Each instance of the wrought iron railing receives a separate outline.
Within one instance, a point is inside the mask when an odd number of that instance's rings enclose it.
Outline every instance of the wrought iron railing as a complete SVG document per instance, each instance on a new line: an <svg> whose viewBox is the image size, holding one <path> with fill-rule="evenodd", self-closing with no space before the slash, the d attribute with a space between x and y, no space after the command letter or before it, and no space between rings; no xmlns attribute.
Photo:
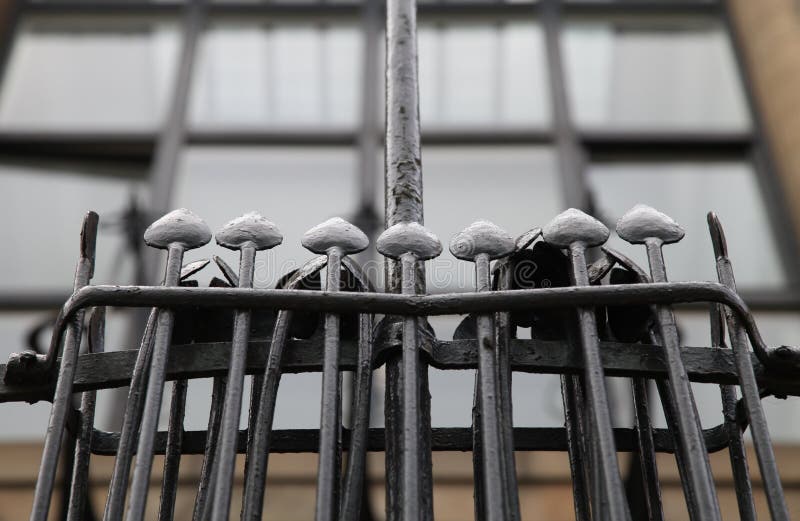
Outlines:
<svg viewBox="0 0 800 521"><path fill-rule="evenodd" d="M379 252L401 262L401 294L377 294L358 262L349 256L368 248L367 236L338 217L313 228L302 238L303 246L320 255L281 280L281 289L252 289L255 251L275 247L283 238L273 224L254 213L234 220L216 234L218 245L242 251L238 274L220 259L215 258L227 280L201 288L190 277L209 263L204 261L181 266L184 251L208 243L212 234L203 221L187 210L176 210L153 224L144 236L148 245L168 250L163 286L91 286L98 215L90 212L85 219L74 293L61 309L47 353L18 353L1 367L0 401L53 401L32 518L46 519L61 451L74 452L67 486L69 519L84 519L91 455L116 457L103 519L143 519L151 481L153 454L165 454L159 517L172 519L181 454L204 454L194 518L228 519L236 453L247 454L242 511L244 519L261 519L267 463L270 452L318 452L317 515L319 519L357 519L365 492L366 452L387 451L387 517L423 520L432 514L430 451L473 451L476 511L480 519L519 519L514 451L556 450L569 452L576 516L580 519L663 518L655 453L674 452L692 519L719 518L719 505L707 457L710 452L729 450L742 519L752 518L755 510L743 441L744 429L750 430L772 517L789 519L761 402L763 396L799 395L797 349L766 346L748 309L736 292L721 225L712 213L708 220L720 282L666 282L661 246L679 240L684 233L667 215L639 205L622 217L616 232L631 243L644 243L651 261L649 274L621 253L603 245L610 233L600 222L577 210L567 210L542 229L534 229L515 240L486 220L474 223L450 241L451 253L476 267L475 292L431 295L417 294L417 265L441 253L439 240L421 225L401 223L392 226L376 241ZM426 364L442 369L477 369L472 428L431 428L426 414ZM514 371L561 374L565 426L561 428L514 428L511 419L511 378ZM320 430L273 430L272 423L281 373L323 372ZM109 306L152 308L139 350L104 352L104 309ZM711 303L712 347L681 347L671 305L686 302ZM187 432L182 428L188 379L214 377L208 430ZM121 432L105 432L94 427L95 391L130 385ZM386 429L369 428L372 372L396 361L399 395L386 395ZM630 377L634 406L634 428L613 428L604 382L606 376ZM725 421L713 428L702 429L689 381L719 384ZM617 461L617 452L636 453L643 500L631 512ZM432 337L425 317L467 313L452 341ZM652 427L647 381L654 379L668 428ZM254 375L247 429L239 430L244 375ZM173 381L168 431L157 431L165 382ZM342 403L340 372L355 371L353 403ZM343 429L342 407L352 407L352 428ZM515 339L518 327L530 327L532 340ZM586 261L588 247L600 247L593 262ZM82 396L80 409L73 409L72 394ZM82 336L88 337L86 353L79 354ZM375 315L386 316L376 327Z"/></svg>

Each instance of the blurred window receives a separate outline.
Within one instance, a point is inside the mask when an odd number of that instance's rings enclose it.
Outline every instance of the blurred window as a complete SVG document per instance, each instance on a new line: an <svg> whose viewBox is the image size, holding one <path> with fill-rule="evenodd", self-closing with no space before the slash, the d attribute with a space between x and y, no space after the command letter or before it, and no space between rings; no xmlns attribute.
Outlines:
<svg viewBox="0 0 800 521"><path fill-rule="evenodd" d="M355 24L269 23L242 20L238 22L215 23L203 36L192 92L191 122L200 127L231 125L261 127L355 127L360 108L361 89L360 72L363 40Z"/></svg>
<svg viewBox="0 0 800 521"><path fill-rule="evenodd" d="M422 22L419 31L420 116L423 128L478 126L530 127L547 125L550 120L545 58L541 30L536 23L511 21L498 21L494 23Z"/></svg>
<svg viewBox="0 0 800 521"><path fill-rule="evenodd" d="M0 128L17 130L80 131L102 130L127 131L156 130L162 121L176 71L179 40L177 26L171 20L140 17L114 18L101 16L67 17L45 17L33 16L24 18L18 30L0 94Z"/></svg>
<svg viewBox="0 0 800 521"><path fill-rule="evenodd" d="M8 254L0 255L0 287L4 290L59 290L67 294L71 287L79 251L78 236L83 218L88 210L98 211L101 218L94 282L98 284L107 283L124 283L129 280L134 261L132 251L127 250L120 220L131 196L139 193L142 183L140 170L123 168L117 165L91 165L76 163L27 163L15 165L7 163L0 165L0 206L4 220L10 224L0 227L0 240Z"/></svg>
<svg viewBox="0 0 800 521"><path fill-rule="evenodd" d="M717 24L692 21L672 23L609 20L573 22L567 25L562 38L568 89L575 119L580 127L637 130L745 130L750 126L740 82L726 33Z"/></svg>

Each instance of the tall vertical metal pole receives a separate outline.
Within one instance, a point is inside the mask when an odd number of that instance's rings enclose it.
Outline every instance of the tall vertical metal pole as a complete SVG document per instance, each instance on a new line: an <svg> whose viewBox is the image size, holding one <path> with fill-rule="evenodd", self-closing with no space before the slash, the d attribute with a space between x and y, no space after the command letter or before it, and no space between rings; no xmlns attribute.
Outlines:
<svg viewBox="0 0 800 521"><path fill-rule="evenodd" d="M417 49L416 0L387 0L386 9L386 125L385 148L385 228L401 222L423 223L421 153L420 136ZM401 377L401 358L394 355L386 364L386 430L387 520L392 521L405 517L402 506L405 492L402 488L401 472L402 468L401 454L404 435L412 435L402 431L401 405L402 385L418 386L419 403L418 420L420 432L414 433L419 443L419 460L416 464L419 470L419 515L414 517L423 520L432 520L432 492L430 438L430 401L427 366L424 360L420 360L416 381L404 381ZM401 263L387 258L385 266L385 291L395 293L401 292ZM417 262L416 293L425 293L425 276L422 264Z"/></svg>

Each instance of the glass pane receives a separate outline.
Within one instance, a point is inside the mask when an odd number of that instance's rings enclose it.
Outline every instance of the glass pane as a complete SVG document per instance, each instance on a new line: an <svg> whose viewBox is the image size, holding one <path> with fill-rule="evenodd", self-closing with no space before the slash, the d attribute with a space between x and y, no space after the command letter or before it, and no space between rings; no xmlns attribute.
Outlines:
<svg viewBox="0 0 800 521"><path fill-rule="evenodd" d="M742 89L727 36L723 28L709 24L678 23L645 25L639 22L607 21L570 23L562 37L569 94L575 119L581 127L610 127L618 129L698 130L740 130L748 128L749 123Z"/></svg>
<svg viewBox="0 0 800 521"><path fill-rule="evenodd" d="M0 256L0 290L53 289L70 293L79 252L79 241L82 219L87 211L94 210L100 215L101 228L99 233L94 281L98 283L126 283L133 267L121 228L107 226L119 220L131 197L139 191L142 182L130 178L110 177L112 173L119 173L119 167L107 168L105 176L88 174L78 165L64 165L16 166L0 164L0 216L7 225L0 228L0 240L7 254Z"/></svg>
<svg viewBox="0 0 800 521"><path fill-rule="evenodd" d="M680 243L664 246L668 277L672 280L717 280L713 254L706 221L707 211L714 211L719 215L727 236L729 252L740 288L778 287L785 283L786 277L779 260L775 241L753 170L748 164L739 162L713 162L709 163L615 163L590 165L588 182L596 201L598 212L611 227L629 209L637 203L647 204L668 214L684 227L687 235ZM630 245L612 234L610 244L647 268L646 254L643 247Z"/></svg>
<svg viewBox="0 0 800 521"><path fill-rule="evenodd" d="M191 121L198 126L226 125L267 127L272 126L351 126L355 125L360 96L360 75L362 39L356 27L351 25L293 24L276 25L254 22L242 21L238 23L215 24L207 31L202 39L191 101Z"/></svg>
<svg viewBox="0 0 800 521"><path fill-rule="evenodd" d="M420 108L421 122L424 128L464 125L522 126L541 126L550 121L543 43L540 28L534 23L499 21L495 23L421 23L418 38L419 44Z"/></svg>
<svg viewBox="0 0 800 521"><path fill-rule="evenodd" d="M124 19L99 17L77 18L32 17L24 19L16 36L0 98L0 127L20 129L73 130L148 130L158 125L163 117L173 81L179 41L176 27L172 22L138 17Z"/></svg>
<svg viewBox="0 0 800 521"><path fill-rule="evenodd" d="M453 235L478 219L488 219L515 236L547 222L563 208L554 152L549 148L497 146L493 147L426 147L422 157L424 177L425 223L442 241L444 251L441 256L428 263L427 280L429 292L474 290L474 269L472 265L455 259L448 250L448 244Z"/></svg>

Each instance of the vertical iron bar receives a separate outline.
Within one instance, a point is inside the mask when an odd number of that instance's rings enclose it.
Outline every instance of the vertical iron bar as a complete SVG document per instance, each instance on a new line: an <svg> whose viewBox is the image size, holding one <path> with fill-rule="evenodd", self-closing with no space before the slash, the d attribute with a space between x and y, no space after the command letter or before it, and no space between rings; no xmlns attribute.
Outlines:
<svg viewBox="0 0 800 521"><path fill-rule="evenodd" d="M60 465L62 477L59 495L59 506L57 519L60 521L67 521L69 512L70 494L72 487L72 471L74 467L75 459L75 450L77 443L77 433L67 429L64 436L62 455ZM76 423L80 422L80 412L71 406L68 414L71 416Z"/></svg>
<svg viewBox="0 0 800 521"><path fill-rule="evenodd" d="M158 314L157 308L153 308L150 313L137 355L131 378L117 452L111 478L103 517L103 521L115 521L121 519L124 506L131 465L138 434L138 429L142 414L144 392L147 386L156 322Z"/></svg>
<svg viewBox="0 0 800 521"><path fill-rule="evenodd" d="M581 521L589 521L591 517L591 511L589 501L589 490L587 472L589 467L585 447L584 421L583 412L576 402L578 394L582 392L581 378L573 375L562 375L560 379L563 406L564 410L569 462L572 481L574 507L576 520ZM573 340L572 346L578 347L577 342Z"/></svg>
<svg viewBox="0 0 800 521"><path fill-rule="evenodd" d="M513 432L512 375L510 361L511 336L510 327L510 317L508 313L496 313L497 332L497 343L496 360L500 390L499 394L502 430L502 452L504 456L503 467L503 474L504 480L503 487L506 494L506 501L509 508L509 521L520 521L520 510L518 488L516 473ZM510 289L511 268L507 263L504 269L499 270L500 282L499 286L504 289Z"/></svg>
<svg viewBox="0 0 800 521"><path fill-rule="evenodd" d="M686 499L695 504L692 508L703 518L719 520L721 516L707 453L702 435L702 429L686 371L681 357L678 333L673 312L669 306L657 305L656 310L657 324L667 362L670 388L677 427L678 448L683 451L682 462L685 466L688 485L693 494ZM653 239L645 241L653 282L667 282L661 241Z"/></svg>
<svg viewBox="0 0 800 521"><path fill-rule="evenodd" d="M587 403L589 407L588 421L595 454L593 465L598 474L595 484L600 505L599 511L592 512L596 518L602 519L606 517L614 521L630 519L630 513L624 495L614 444L610 410L607 397L603 375L603 367L600 358L595 314L593 308L581 307L577 311L580 339L585 365L585 380L587 388ZM586 250L584 243L575 242L569 249L575 286L589 286L589 281L585 258Z"/></svg>
<svg viewBox="0 0 800 521"><path fill-rule="evenodd" d="M685 451L682 445L682 439L678 434L679 428L678 423L676 418L678 414L674 407L675 402L672 395L671 388L665 380L656 380L656 387L664 414L668 430L671 435L675 448L674 454L689 514L691 521L698 521L702 520L701 512L696 509L697 504L694 498L694 492L688 474L688 467L684 461L684 457ZM657 335L652 334L651 342L655 345L663 345L663 341Z"/></svg>
<svg viewBox="0 0 800 521"><path fill-rule="evenodd" d="M183 426L187 388L188 384L187 380L176 380L173 385L166 446L162 482L162 487L158 517L158 521L169 521L173 519L175 502L178 484L182 440L184 431Z"/></svg>
<svg viewBox="0 0 800 521"><path fill-rule="evenodd" d="M386 367L386 429L387 517L389 521L400 519L428 520L432 518L432 488L430 442L430 411L427 364L419 358L416 330L417 319L404 319L404 338L408 339L402 358L389 358ZM421 162L418 88L416 0L386 0L386 127L385 150L385 228L401 222L423 223ZM397 293L401 291L401 281L416 281L415 287L402 288L403 292L424 293L425 277L422 263L401 261L410 278L401 276L400 263L386 258L385 291ZM405 411L398 415L391 410L402 403ZM418 427L413 432L409 428L409 422ZM406 477L399 481L400 472Z"/></svg>
<svg viewBox="0 0 800 521"><path fill-rule="evenodd" d="M661 496L652 429L650 418L648 400L647 380L642 378L632 378L631 383L634 411L634 422L637 445L636 455L639 459L643 489L643 499L648 519L652 521L663 521L663 512L661 500Z"/></svg>
<svg viewBox="0 0 800 521"><path fill-rule="evenodd" d="M236 309L234 316L234 330L231 348L229 368L222 415L220 435L214 457L213 478L215 485L212 496L212 519L221 520L229 518L239 431L239 425L243 395L245 368L250 331L251 311L246 309ZM239 288L252 288L256 253L255 244L241 247L239 278Z"/></svg>
<svg viewBox="0 0 800 521"><path fill-rule="evenodd" d="M765 415L761 404L758 386L753 369L747 337L736 315L726 306L725 311L730 339L739 376L743 399L749 419L749 425L771 516L775 520L786 521L790 519L781 481L774 455ZM716 266L719 282L735 292L736 286L732 265L727 255L727 246L721 225L714 214L710 212L708 219L716 260Z"/></svg>
<svg viewBox="0 0 800 521"><path fill-rule="evenodd" d="M741 521L756 521L755 505L742 432L736 420L736 412L737 394L735 385L721 385L720 390L723 409L725 431L728 439L728 450L733 474L739 512ZM720 304L712 304L710 311L711 333L712 347L723 348L727 347L724 340L724 312Z"/></svg>
<svg viewBox="0 0 800 521"><path fill-rule="evenodd" d="M171 342L174 320L174 311L170 309L159 309L150 368L136 453L136 462L131 482L130 499L128 506L126 519L130 521L140 521L144 518L153 460L153 450L163 395L168 349ZM165 275L164 286L178 286L179 277L183 254L183 248L174 244L169 247Z"/></svg>
<svg viewBox="0 0 800 521"><path fill-rule="evenodd" d="M355 395L351 441L349 449L341 509L339 518L343 520L357 519L362 507L362 500L368 491L363 489L365 480L367 442L370 414L372 370L371 364L373 347L372 336L372 316L362 315L359 320L359 350L354 389Z"/></svg>
<svg viewBox="0 0 800 521"><path fill-rule="evenodd" d="M351 439L348 455L342 501L339 518L343 520L358 519L363 510L368 495L365 489L367 444L370 415L372 385L373 319L372 315L359 315L358 362L355 376ZM360 291L370 291L369 281L353 260L345 256L343 263L350 273L360 281Z"/></svg>
<svg viewBox="0 0 800 521"><path fill-rule="evenodd" d="M479 380L476 372L476 378L474 384L473 402L472 411L472 456L474 491L474 513L476 521L485 521L485 507L484 503L485 497L484 474L482 468L484 457L482 427L481 388Z"/></svg>
<svg viewBox="0 0 800 521"><path fill-rule="evenodd" d="M72 389L81 337L84 312L80 310L67 327L67 331L64 338L61 361L46 434L41 462L34 494L33 506L30 517L30 521L46 521L48 515L67 415L71 409ZM95 212L88 212L83 221L80 244L80 258L76 269L73 290L76 291L89 283L93 274L98 223L99 217Z"/></svg>
<svg viewBox="0 0 800 521"><path fill-rule="evenodd" d="M275 406L281 374L281 363L293 312L284 310L279 312L275 324L264 374L259 378L262 387L254 397L258 397L258 403L254 413L254 408L251 403L251 417L255 418L255 423L251 446L248 453L241 521L255 521L261 519L263 504L269 453L269 439L271 432Z"/></svg>
<svg viewBox="0 0 800 521"><path fill-rule="evenodd" d="M420 490L422 466L419 438L420 430L419 412L420 404L420 390L417 384L420 366L417 331L417 318L412 316L405 316L403 320L403 344L401 374L401 423L402 427L401 452L401 467L402 517L403 521L415 521L421 518ZM406 254L401 258L402 268L402 294L416 294L415 282L417 265L416 258L410 254Z"/></svg>
<svg viewBox="0 0 800 521"><path fill-rule="evenodd" d="M503 488L504 483L502 467L505 457L502 450L500 427L501 415L500 404L498 400L499 384L497 380L497 369L495 364L496 348L493 314L476 316L478 361L479 403L481 414L481 439L482 456L481 469L483 476L483 496L484 518L489 521L507 520L506 492ZM480 254L475 258L476 274L476 291L481 292L491 291L490 270L490 262L488 254Z"/></svg>
<svg viewBox="0 0 800 521"><path fill-rule="evenodd" d="M80 414L81 422L76 443L72 479L67 516L67 521L80 521L84 519L89 498L89 488L88 479L95 411L96 397L96 391L87 391L82 394ZM105 317L105 308L95 308L90 319L89 352L94 353L104 353Z"/></svg>
<svg viewBox="0 0 800 521"><path fill-rule="evenodd" d="M206 439L204 451L204 458L201 469L200 478L192 515L192 521L199 521L207 518L209 511L208 499L212 493L211 486L211 477L218 445L217 441L219 436L226 384L226 378L218 377L213 380L212 393Z"/></svg>
<svg viewBox="0 0 800 521"><path fill-rule="evenodd" d="M245 484L245 493L243 497L240 519L245 520L246 493L249 486L247 480L250 475L251 458L253 457L255 434L259 420L259 405L261 402L261 391L264 385L264 374L254 374L251 378L250 401L248 413L247 440L244 468ZM277 328L277 319L275 326Z"/></svg>
<svg viewBox="0 0 800 521"><path fill-rule="evenodd" d="M264 371L260 377L261 387L252 394L250 413L250 428L252 432L252 440L248 437L249 442L246 469L241 517L242 521L256 521L261 519L268 462L270 437L281 373L281 364L292 318L292 311L282 310L277 315ZM299 269L286 285L285 289L294 289L305 278L317 272L325 266L326 257L317 257ZM254 377L254 386L257 381Z"/></svg>
<svg viewBox="0 0 800 521"><path fill-rule="evenodd" d="M341 470L339 463L341 450L341 375L339 368L340 316L334 313L325 313L325 328L322 383L322 398L320 416L320 434L319 457L316 502L316 521L333 521L339 511L337 498L339 489ZM336 248L332 248L328 253L326 292L339 292L342 252Z"/></svg>

